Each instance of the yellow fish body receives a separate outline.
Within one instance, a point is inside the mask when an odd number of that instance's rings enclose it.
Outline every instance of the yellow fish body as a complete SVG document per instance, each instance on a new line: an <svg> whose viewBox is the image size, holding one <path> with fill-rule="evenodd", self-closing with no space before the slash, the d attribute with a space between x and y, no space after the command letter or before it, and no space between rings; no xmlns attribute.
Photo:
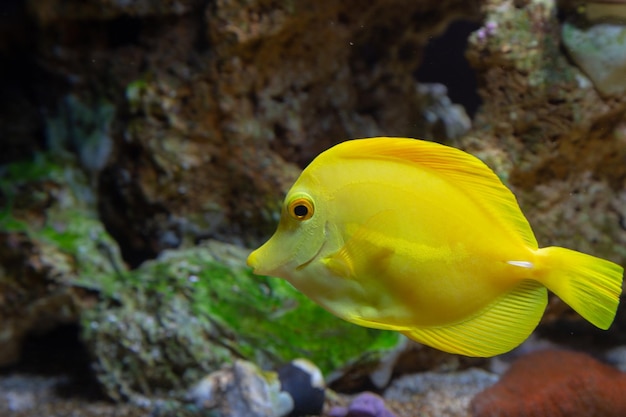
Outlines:
<svg viewBox="0 0 626 417"><path fill-rule="evenodd" d="M614 319L621 292L623 268L611 262L567 249L555 247L539 248L533 233L514 196L488 167L477 158L460 150L431 142L401 138L372 138L346 141L320 154L303 172L286 196L277 232L266 243L249 256L248 263L256 273L284 278L306 295L340 318L362 326L399 331L417 341L444 351L472 356L491 356L509 351L524 341L538 324L547 303L547 287L598 328L607 329Z"/></svg>

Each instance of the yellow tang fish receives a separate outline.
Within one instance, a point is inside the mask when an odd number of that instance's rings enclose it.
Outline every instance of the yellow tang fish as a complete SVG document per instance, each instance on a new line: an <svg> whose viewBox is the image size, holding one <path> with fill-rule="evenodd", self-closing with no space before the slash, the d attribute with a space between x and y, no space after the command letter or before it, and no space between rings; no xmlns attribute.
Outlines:
<svg viewBox="0 0 626 417"><path fill-rule="evenodd" d="M623 268L615 263L559 247L538 248L536 239L513 194L482 161L463 151L436 143L407 138L370 138L343 142L322 153L306 168L287 194L277 231L264 245L249 255L248 264L257 273L285 278L299 290L336 316L362 326L399 331L418 342L452 353L486 357L507 352L522 343L536 327L547 304L547 287L586 319L601 329L607 329L614 319L621 292Z"/></svg>

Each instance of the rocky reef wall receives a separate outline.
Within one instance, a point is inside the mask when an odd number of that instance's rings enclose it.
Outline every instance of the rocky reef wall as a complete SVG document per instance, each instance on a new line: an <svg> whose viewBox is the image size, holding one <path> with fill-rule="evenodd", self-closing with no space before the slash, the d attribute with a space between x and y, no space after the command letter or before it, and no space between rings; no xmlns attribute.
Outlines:
<svg viewBox="0 0 626 417"><path fill-rule="evenodd" d="M321 151L344 139L379 135L419 137L456 145L482 158L513 189L542 246L560 245L626 264L626 86L624 24L600 2L577 4L537 0L341 1L202 0L7 0L0 15L0 280L0 315L4 330L0 335L0 365L17 361L23 336L68 322L93 323L107 317L132 316L125 307L142 304L125 297L147 297L135 280L127 290L120 286L136 267L137 277L150 276L154 264L143 264L168 250L188 250L204 240L219 240L241 246L255 246L274 229L283 194L305 165ZM457 19L472 21L478 28L468 38L466 56L474 74L458 73L458 78L475 77L482 103L471 119L461 105L450 102L444 86L419 80L427 44ZM124 329L112 324L85 332L86 343L100 362L101 379L113 398L147 395L133 376L107 368L122 349L104 344L116 339ZM621 320L604 341L623 344ZM160 375L182 375L181 367L159 365ZM563 308L557 302L546 321L563 317ZM181 291L189 297L188 282ZM212 329L208 321L198 327Z"/></svg>

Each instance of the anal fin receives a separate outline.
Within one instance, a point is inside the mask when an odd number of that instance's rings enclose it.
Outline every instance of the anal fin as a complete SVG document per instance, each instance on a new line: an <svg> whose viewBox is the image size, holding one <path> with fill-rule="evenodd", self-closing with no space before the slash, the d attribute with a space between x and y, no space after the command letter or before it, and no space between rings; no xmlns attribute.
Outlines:
<svg viewBox="0 0 626 417"><path fill-rule="evenodd" d="M476 357L489 357L508 352L523 342L532 332L538 324L544 312L547 302L547 289L540 283L530 280L524 280L481 312L467 320L447 326L409 329L401 332L408 337L419 342L446 352Z"/></svg>

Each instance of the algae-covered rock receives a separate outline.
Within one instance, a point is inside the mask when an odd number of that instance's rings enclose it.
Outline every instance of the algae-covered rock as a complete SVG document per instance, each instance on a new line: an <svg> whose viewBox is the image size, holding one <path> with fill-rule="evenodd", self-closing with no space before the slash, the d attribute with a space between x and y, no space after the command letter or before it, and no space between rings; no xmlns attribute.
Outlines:
<svg viewBox="0 0 626 417"><path fill-rule="evenodd" d="M89 187L87 178L71 157L38 153L32 160L3 165L0 169L0 305L0 320L2 327L0 334L0 364L6 365L18 359L22 339L28 332L47 330L61 323L76 322L81 305L90 301L89 290L98 285L101 276L117 273L123 266L117 245L106 232L96 213L93 192Z"/></svg>
<svg viewBox="0 0 626 417"><path fill-rule="evenodd" d="M98 377L110 398L140 401L154 398L183 400L189 387L209 373L238 358L245 358L270 369L297 357L307 357L326 371L335 370L352 361L374 364L379 356L397 344L399 335L354 326L336 318L315 305L282 280L253 276L245 265L246 250L213 242L192 249L164 252L157 260L145 263L136 271L129 271L121 260L118 248L98 219L91 182L78 166L78 160L59 147L57 153L37 154L35 159L3 166L0 184L2 207L0 214L0 286L2 293L0 308L3 330L0 340L2 365L14 362L19 356L21 340L28 332L48 330L61 323L82 322L87 347L93 357Z"/></svg>
<svg viewBox="0 0 626 417"><path fill-rule="evenodd" d="M246 250L212 241L204 245L186 250L166 251L156 260L146 262L138 269L101 284L107 296L93 309L86 311L83 317L84 339L94 355L99 379L111 398L137 400L165 396L182 399L187 389L205 375L238 358L244 358L269 369L297 357L306 357L326 372L339 368L351 360L365 357L374 362L382 352L394 347L399 341L398 334L359 327L337 319L299 293L283 280L253 276L245 264Z"/></svg>

